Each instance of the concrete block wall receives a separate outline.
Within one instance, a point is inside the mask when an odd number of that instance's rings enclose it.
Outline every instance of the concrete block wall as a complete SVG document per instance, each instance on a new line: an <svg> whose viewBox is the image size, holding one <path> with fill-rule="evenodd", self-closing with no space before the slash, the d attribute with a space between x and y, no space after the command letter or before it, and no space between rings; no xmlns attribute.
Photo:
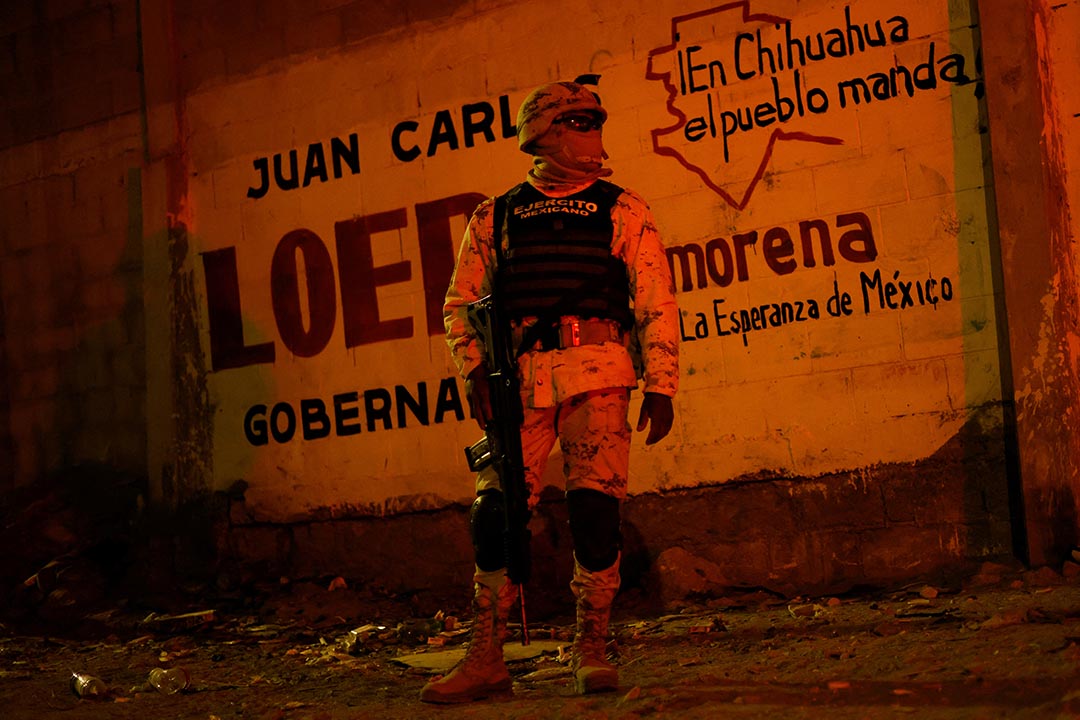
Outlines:
<svg viewBox="0 0 1080 720"><path fill-rule="evenodd" d="M460 193L490 194L519 179L520 157L499 140L470 148L427 145L433 126L458 120L468 102L516 105L531 86L588 68L603 71L602 90L612 116L606 135L618 175L650 199L670 248L820 220L839 238L838 216L855 212L867 217L885 279L951 276L960 297L955 304L870 312L727 339L688 336L676 434L658 453L635 451L628 515L641 521L638 574L648 578L672 549L728 569L713 580L783 589L897 581L902 576L1008 554L1010 541L1000 429L997 332L991 276L983 140L974 85L840 111L800 127L842 139L842 144L780 144L751 201L737 208L703 188L700 178L655 153L651 132L672 122L644 74L649 52L670 41L673 18L719 7L684 3L625 8L617 20L597 6L557 31L535 14L523 35L500 30L521 20L506 3L443 4L440 23L428 22L417 4L376 7L334 2L302 13L283 3L251 16L242 3L223 9L189 7L177 15L187 93L193 247L235 253L247 345L274 344L274 363L206 374L214 415L212 485L219 490L242 478L250 486L232 531L240 558L272 533L277 564L287 572L325 572L328 562L361 578L415 566L416 545L380 546L379 558L337 551L324 532L361 536L390 518L409 537L410 511L441 512L469 499L469 477L438 458L455 456L475 432L467 422L387 433L246 447L238 429L245 410L281 403L280 421L305 398L327 401L337 393L451 375L437 336L423 343L420 234L417 203ZM404 224L371 242L377 265L408 264L413 281L379 288L379 318L411 318L413 337L384 347L396 360L362 346L343 352L339 334L315 358L293 358L284 346L267 300L274 246L293 228L309 230L333 253L334 223L382 212L396 212ZM975 66L971 8L864 3L768 3L765 9L814 29L837 25L847 9L866 22L903 13L913 31L894 59L912 67L928 58L931 47L955 49ZM680 299L688 329L717 296L735 309L773 300L816 298L823 307L831 287L858 288L858 267L780 277L766 273L759 247L749 252L750 276L726 287L683 284ZM356 133L362 169L356 177L253 197L257 163L285 162L296 151L302 171L307 147ZM406 137L426 154L414 163L389 153L387 139L399 119L416 122ZM961 503L952 513L909 512L908 487ZM823 86L882 68L850 62L851 67L815 66L815 83ZM647 522L670 506L685 507L684 537L671 535L672 524ZM740 28L736 9L708 41L720 49ZM719 180L751 182L756 165L748 165ZM986 503L963 504L975 476ZM865 480L863 493L850 494L850 471ZM319 531L296 531L321 517L333 518ZM746 508L739 523L717 507ZM977 446L996 459L979 465ZM547 477L557 485L557 456Z"/></svg>
<svg viewBox="0 0 1080 720"><path fill-rule="evenodd" d="M140 75L135 2L21 2L5 3L0 13L0 47L4 47L0 84L5 88L4 111L0 116L0 300L3 336L0 441L0 488L26 485L77 464L103 464L144 476L146 463L144 330L142 292Z"/></svg>
<svg viewBox="0 0 1080 720"><path fill-rule="evenodd" d="M635 445L628 515L629 580L673 598L664 568L691 564L718 585L823 591L951 570L1010 553L1008 386L1003 385L1002 290L996 280L993 181L986 159L988 125L977 81L870 102L804 118L794 142L766 143L767 132L732 136L732 161L718 158L719 141L661 132L678 118L704 114L704 94L670 98L650 69L676 71L694 42L721 57L747 28L774 39L786 18L804 36L854 22L906 18L911 33L886 50L806 67L802 80L835 91L843 81L952 52L975 74L980 23L974 2L766 1L750 4L687 2L526 6L501 0L379 2L285 0L13 3L0 12L0 76L15 93L0 127L0 319L0 369L8 379L0 397L0 456L10 456L9 486L71 464L97 461L146 471L154 499L197 498L246 486L221 550L237 562L289 574L347 573L407 588L420 552L441 532L449 539L444 558L423 562L428 591L468 566L468 544L447 527L462 520L472 481L457 459L478 431L452 407L462 390L438 333L429 332L430 306L472 204L520 180L528 162L502 127L531 87L588 70L602 72L601 91L612 116L604 134L617 180L642 192L651 203L672 257L684 323L684 366L675 433L658 449ZM950 277L956 300L934 306L857 308L845 317L826 316L825 303L835 287L854 293L878 269L884 281ZM836 243L843 216L866 221L878 253L863 264L806 264L798 237L800 223L823 223ZM295 279L303 320L334 310L330 340L312 356L290 351L271 289L283 275ZM821 304L821 319L721 336L713 312L813 297ZM679 264L678 248L714 249L752 231L747 276L723 283ZM242 308L232 341L264 353L241 367L216 368L209 326L222 319L223 289L236 291ZM362 432L310 437L281 428L316 403L349 405ZM378 419L377 404L402 389L450 407L428 424ZM366 284L361 324L411 329L389 341L347 344L345 289ZM330 260L330 273L307 275L308 261L281 264L275 250L298 231ZM762 238L779 228L795 237L797 269L788 275L769 271ZM764 73L713 91L711 101L752 104L771 94ZM551 500L540 552L561 553L568 542L558 500ZM339 255L351 238L370 252L371 276L359 284ZM468 109L493 111L492 135L465 136ZM272 176L295 153L304 185L290 189ZM354 148L359 170L332 171L332 148ZM235 274L235 285L207 282L212 257ZM352 551L393 533L407 542L379 543L377 556ZM269 173L266 194L257 193L260 161ZM544 477L557 492L559 457ZM795 80L788 68L771 73L780 83ZM245 422L263 420L263 443ZM401 140L421 155L403 158ZM1053 8L1063 18L1074 2Z"/></svg>

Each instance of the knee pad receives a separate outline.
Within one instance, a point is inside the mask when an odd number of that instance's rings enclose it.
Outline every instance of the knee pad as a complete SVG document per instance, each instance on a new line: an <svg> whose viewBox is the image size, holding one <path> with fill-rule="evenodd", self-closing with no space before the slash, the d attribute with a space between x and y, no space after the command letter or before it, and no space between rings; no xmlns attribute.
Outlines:
<svg viewBox="0 0 1080 720"><path fill-rule="evenodd" d="M476 566L483 571L493 571L506 567L504 542L505 512L503 493L498 490L485 490L480 492L470 509L470 528L474 549Z"/></svg>
<svg viewBox="0 0 1080 720"><path fill-rule="evenodd" d="M575 553L578 563L589 571L600 571L611 567L617 559L622 547L619 499L596 490L582 489L567 492L567 503Z"/></svg>

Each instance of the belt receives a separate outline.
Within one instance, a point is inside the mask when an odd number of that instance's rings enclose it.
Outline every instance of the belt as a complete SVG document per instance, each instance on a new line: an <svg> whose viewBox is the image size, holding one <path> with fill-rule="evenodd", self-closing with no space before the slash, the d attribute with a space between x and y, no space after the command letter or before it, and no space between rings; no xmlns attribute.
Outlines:
<svg viewBox="0 0 1080 720"><path fill-rule="evenodd" d="M523 350L539 349L546 351L610 342L624 343L624 335L616 321L603 319L582 319L574 317L562 317L557 324L539 331L537 340L532 347ZM513 338L515 347L519 347L529 326L514 327Z"/></svg>

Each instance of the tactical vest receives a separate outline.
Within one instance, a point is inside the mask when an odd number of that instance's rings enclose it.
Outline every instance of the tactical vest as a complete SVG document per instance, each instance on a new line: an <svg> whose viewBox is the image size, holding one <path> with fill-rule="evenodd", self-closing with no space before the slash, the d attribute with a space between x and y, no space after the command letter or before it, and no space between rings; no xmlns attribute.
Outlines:
<svg viewBox="0 0 1080 720"><path fill-rule="evenodd" d="M500 296L511 318L543 317L553 321L559 316L611 319L628 329L633 323L625 263L611 254L613 224L610 212L623 189L609 182L597 181L583 191L564 198L550 198L525 182L505 194L505 215L502 228L496 228L496 234L507 238L507 250L499 260L497 275Z"/></svg>

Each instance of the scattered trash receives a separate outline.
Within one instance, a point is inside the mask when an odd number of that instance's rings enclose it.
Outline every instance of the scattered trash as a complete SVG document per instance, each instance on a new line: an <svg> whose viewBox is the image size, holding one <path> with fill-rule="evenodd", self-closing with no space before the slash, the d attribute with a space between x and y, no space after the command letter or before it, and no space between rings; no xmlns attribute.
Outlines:
<svg viewBox="0 0 1080 720"><path fill-rule="evenodd" d="M459 646L450 649L413 653L392 658L392 662L412 668L428 671L433 674L446 672L465 656L466 646ZM533 640L527 647L516 643L507 643L504 647L504 659L508 663L533 660L542 656L554 656L562 651L561 641L552 640ZM566 657L568 663L571 649L566 645Z"/></svg>
<svg viewBox="0 0 1080 720"><path fill-rule="evenodd" d="M346 580L340 576L336 576L330 583L328 587L328 591L334 591L348 588Z"/></svg>
<svg viewBox="0 0 1080 720"><path fill-rule="evenodd" d="M541 682L566 678L569 677L570 672L568 667L560 665L553 667L543 668L532 672L522 676L520 680L528 682Z"/></svg>
<svg viewBox="0 0 1080 720"><path fill-rule="evenodd" d="M828 689L835 692L836 691L844 689L849 689L851 686L850 682L846 681L829 681L827 684Z"/></svg>
<svg viewBox="0 0 1080 720"><path fill-rule="evenodd" d="M828 607L833 608L837 607L842 605L842 599L835 597L830 597L827 602Z"/></svg>
<svg viewBox="0 0 1080 720"><path fill-rule="evenodd" d="M934 599L938 597L939 591L935 588L931 586L927 585L922 588L919 593L922 598L928 599Z"/></svg>
<svg viewBox="0 0 1080 720"><path fill-rule="evenodd" d="M639 699L642 693L640 686L635 686L623 696L620 700L618 704L633 701Z"/></svg>
<svg viewBox="0 0 1080 720"><path fill-rule="evenodd" d="M808 604L788 605L788 612L794 617L808 617L815 618L826 612L826 608L818 604Z"/></svg>
<svg viewBox="0 0 1080 720"><path fill-rule="evenodd" d="M718 632L728 630L723 620L720 616L716 616L710 622L691 625L688 630L692 634Z"/></svg>
<svg viewBox="0 0 1080 720"><path fill-rule="evenodd" d="M438 627L441 623L426 619L414 619L405 620L399 623L396 628L397 638L401 643L411 645L425 644L429 638L439 632Z"/></svg>
<svg viewBox="0 0 1080 720"><path fill-rule="evenodd" d="M45 565L33 575L23 581L23 587L32 588L36 587L40 591L48 593L55 587L57 580L67 568L66 564L60 561L66 558L62 557L53 560Z"/></svg>
<svg viewBox="0 0 1080 720"><path fill-rule="evenodd" d="M459 619L455 616L446 614L441 610L436 613L435 618L436 623L440 625L443 632L447 632L455 630L459 623Z"/></svg>
<svg viewBox="0 0 1080 720"><path fill-rule="evenodd" d="M73 672L70 683L72 691L77 697L91 699L105 697L108 693L108 688L105 682L99 678L86 674Z"/></svg>
<svg viewBox="0 0 1080 720"><path fill-rule="evenodd" d="M193 629L213 623L217 617L214 609L172 615L159 615L152 612L139 623L151 630L162 632L175 632Z"/></svg>
<svg viewBox="0 0 1080 720"><path fill-rule="evenodd" d="M396 632L383 625L368 624L351 630L339 643L345 652L350 655L359 655L382 647L396 638Z"/></svg>
<svg viewBox="0 0 1080 720"><path fill-rule="evenodd" d="M955 611L949 608L935 608L928 604L914 604L910 610L899 610L894 613L895 618L908 620L920 618L938 618L953 615ZM916 603L921 601L912 601Z"/></svg>
<svg viewBox="0 0 1080 720"><path fill-rule="evenodd" d="M155 668L150 671L147 682L152 688L165 695L172 695L188 688L190 681L189 673L183 668L177 667L175 668Z"/></svg>

